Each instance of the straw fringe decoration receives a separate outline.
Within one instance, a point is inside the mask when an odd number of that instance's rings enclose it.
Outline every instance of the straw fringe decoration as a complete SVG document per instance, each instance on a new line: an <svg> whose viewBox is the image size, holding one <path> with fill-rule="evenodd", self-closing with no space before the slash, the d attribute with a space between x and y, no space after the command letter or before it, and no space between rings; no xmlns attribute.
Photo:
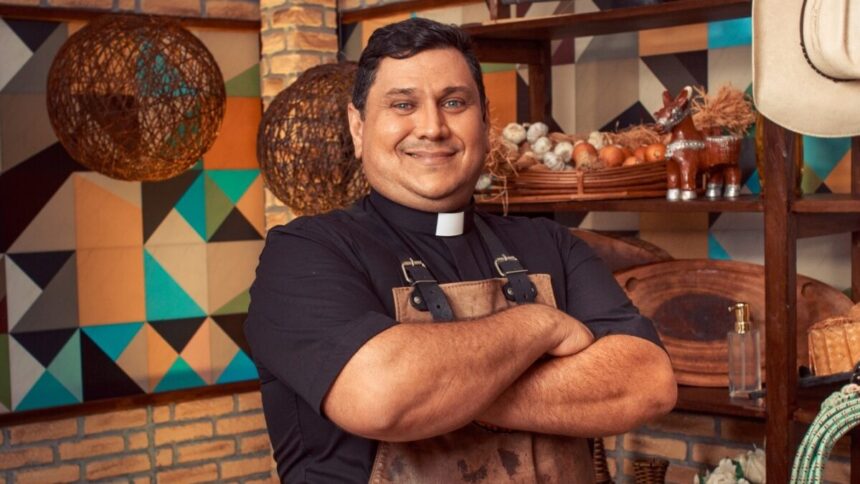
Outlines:
<svg viewBox="0 0 860 484"><path fill-rule="evenodd" d="M197 38L173 20L137 15L110 15L96 19L70 37L55 58L49 72L47 101L50 120L58 139L73 158L87 167L117 179L128 180L162 180L176 176L194 165L213 143L224 115L226 94L223 77L212 55Z"/></svg>
<svg viewBox="0 0 860 484"><path fill-rule="evenodd" d="M350 100L357 65L352 62L316 66L306 71L292 84L275 98L263 116L258 134L257 153L263 176L272 193L293 210L304 215L317 214L348 205L368 192L369 186L362 172L360 160L356 159L348 125L347 107Z"/></svg>

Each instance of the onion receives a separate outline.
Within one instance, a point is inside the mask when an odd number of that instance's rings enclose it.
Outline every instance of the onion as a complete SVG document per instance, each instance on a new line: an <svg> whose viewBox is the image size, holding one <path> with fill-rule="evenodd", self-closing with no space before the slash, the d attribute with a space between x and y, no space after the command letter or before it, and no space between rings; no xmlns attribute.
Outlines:
<svg viewBox="0 0 860 484"><path fill-rule="evenodd" d="M575 147L572 155L576 168L589 169L594 167L598 160L598 152L594 146L587 142L580 142Z"/></svg>
<svg viewBox="0 0 860 484"><path fill-rule="evenodd" d="M615 145L608 145L610 146L605 146L598 151L598 159L607 167L617 167L622 165L625 159L624 154L621 148Z"/></svg>
<svg viewBox="0 0 860 484"><path fill-rule="evenodd" d="M654 143L646 147L645 154L645 162L654 162L663 161L665 158L666 150L666 146L661 143Z"/></svg>

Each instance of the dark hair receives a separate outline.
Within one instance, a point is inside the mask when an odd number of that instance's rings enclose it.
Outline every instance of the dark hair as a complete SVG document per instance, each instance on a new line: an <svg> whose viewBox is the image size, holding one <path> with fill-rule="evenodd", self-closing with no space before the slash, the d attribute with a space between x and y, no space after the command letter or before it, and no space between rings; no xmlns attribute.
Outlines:
<svg viewBox="0 0 860 484"><path fill-rule="evenodd" d="M383 58L406 59L426 50L441 48L453 48L458 50L464 57L478 89L482 112L486 117L486 97L480 63L474 53L471 40L467 34L457 27L422 18L412 18L377 29L372 35L359 60L352 96L352 103L363 116L368 93L373 82L380 62Z"/></svg>

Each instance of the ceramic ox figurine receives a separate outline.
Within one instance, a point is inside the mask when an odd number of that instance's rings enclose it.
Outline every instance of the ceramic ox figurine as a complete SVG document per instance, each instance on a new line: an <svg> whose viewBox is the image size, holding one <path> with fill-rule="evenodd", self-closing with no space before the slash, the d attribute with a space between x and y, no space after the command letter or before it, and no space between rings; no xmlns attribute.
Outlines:
<svg viewBox="0 0 860 484"><path fill-rule="evenodd" d="M688 85L673 99L668 91L664 91L663 96L664 107L654 113L658 128L665 133L672 133L666 150L667 168L667 200L674 201L696 199L697 179L702 178L706 179L706 197L712 199L723 197L728 198L736 198L740 192L740 169L738 164L739 146L740 141L722 136L706 136L695 127L691 114L690 103L693 90Z"/></svg>

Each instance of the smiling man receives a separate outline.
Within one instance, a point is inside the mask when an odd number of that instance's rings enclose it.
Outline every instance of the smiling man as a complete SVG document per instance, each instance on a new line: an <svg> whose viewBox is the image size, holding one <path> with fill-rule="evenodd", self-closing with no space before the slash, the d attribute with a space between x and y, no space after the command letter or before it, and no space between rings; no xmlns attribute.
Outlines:
<svg viewBox="0 0 860 484"><path fill-rule="evenodd" d="M671 410L677 394L672 370L652 323L637 312L603 263L586 245L553 221L486 215L474 209L471 196L488 148L488 108L479 64L461 30L424 19L410 19L375 31L360 59L349 116L356 156L360 157L373 192L349 209L296 220L270 231L251 292L252 300L245 329L261 378L264 409L280 477L284 482L593 482L591 460L585 438L624 432Z"/></svg>

